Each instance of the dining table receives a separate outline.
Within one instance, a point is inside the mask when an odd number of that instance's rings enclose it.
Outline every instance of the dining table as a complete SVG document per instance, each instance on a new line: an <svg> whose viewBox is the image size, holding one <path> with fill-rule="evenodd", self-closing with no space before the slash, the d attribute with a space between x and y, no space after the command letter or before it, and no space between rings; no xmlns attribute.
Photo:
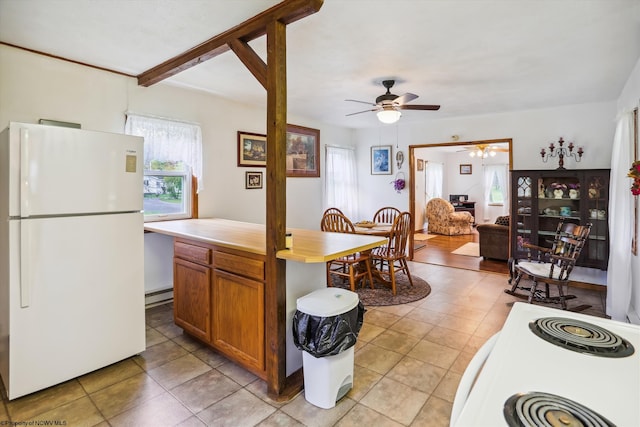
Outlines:
<svg viewBox="0 0 640 427"><path fill-rule="evenodd" d="M356 234L385 237L389 238L393 224L383 224L367 223L359 225L359 223L354 223L354 233ZM373 276L386 286L391 286L391 282L384 277L371 258L369 260Z"/></svg>
<svg viewBox="0 0 640 427"><path fill-rule="evenodd" d="M354 230L355 234L367 235L376 236L389 237L391 232L392 224L376 224L358 225L358 223L354 223Z"/></svg>

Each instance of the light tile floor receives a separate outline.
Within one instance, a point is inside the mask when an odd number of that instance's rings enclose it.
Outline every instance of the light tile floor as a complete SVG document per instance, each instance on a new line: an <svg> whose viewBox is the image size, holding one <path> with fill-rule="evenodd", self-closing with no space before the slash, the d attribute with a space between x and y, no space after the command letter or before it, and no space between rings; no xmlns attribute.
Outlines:
<svg viewBox="0 0 640 427"><path fill-rule="evenodd" d="M147 350L142 354L68 382L13 401L1 400L0 422L63 421L69 426L281 426L448 426L453 397L462 373L474 353L492 334L500 329L515 298L504 293L507 283L504 275L451 268L427 264L411 263L412 274L424 278L431 286L433 292L425 299L400 306L368 307L355 350L354 387L333 409L325 410L309 404L301 393L289 402L274 402L266 396L266 383L185 335L173 324L171 306L165 305L147 310ZM580 289L572 289L579 297L573 305L589 303L594 307L584 313L604 316L604 294Z"/></svg>

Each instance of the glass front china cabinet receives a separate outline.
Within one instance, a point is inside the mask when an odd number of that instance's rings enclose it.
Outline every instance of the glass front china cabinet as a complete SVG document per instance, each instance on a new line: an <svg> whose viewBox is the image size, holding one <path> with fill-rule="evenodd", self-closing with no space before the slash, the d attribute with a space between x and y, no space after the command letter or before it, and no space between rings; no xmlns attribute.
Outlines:
<svg viewBox="0 0 640 427"><path fill-rule="evenodd" d="M609 255L608 212L610 169L593 169L591 170L515 170L511 172L511 201L512 205L511 238L511 257L517 259L526 258L527 254L522 243L529 243L545 247L550 247L558 224L561 219L579 224L592 224L589 238L576 265L606 270Z"/></svg>

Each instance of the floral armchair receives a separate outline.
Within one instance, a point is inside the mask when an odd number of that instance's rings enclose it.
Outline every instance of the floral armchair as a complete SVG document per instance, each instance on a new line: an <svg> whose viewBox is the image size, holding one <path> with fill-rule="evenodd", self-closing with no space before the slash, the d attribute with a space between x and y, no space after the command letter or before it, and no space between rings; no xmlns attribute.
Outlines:
<svg viewBox="0 0 640 427"><path fill-rule="evenodd" d="M427 203L426 210L426 215L428 223L428 232L431 233L447 235L454 235L471 234L474 221L474 217L468 212L464 211L460 212L456 212L452 204L445 200L440 198L434 198Z"/></svg>

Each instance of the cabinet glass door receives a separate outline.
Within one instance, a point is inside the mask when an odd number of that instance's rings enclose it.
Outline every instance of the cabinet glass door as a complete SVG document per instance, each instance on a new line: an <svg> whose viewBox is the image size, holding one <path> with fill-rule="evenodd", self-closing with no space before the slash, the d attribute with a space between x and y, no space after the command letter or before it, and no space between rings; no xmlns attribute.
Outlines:
<svg viewBox="0 0 640 427"><path fill-rule="evenodd" d="M581 201L580 192L580 179L576 176L552 176L541 176L538 180L537 184L538 192L538 212L539 216L538 229L538 246L551 247L553 243L554 236L560 221L580 224Z"/></svg>
<svg viewBox="0 0 640 427"><path fill-rule="evenodd" d="M608 173L604 172L587 176L585 184L586 188L585 201L587 205L585 223L591 223L592 227L586 247L583 249L590 262L606 266L608 259L608 204L609 178Z"/></svg>
<svg viewBox="0 0 640 427"><path fill-rule="evenodd" d="M535 243L532 239L532 228L534 225L532 219L532 212L535 208L532 197L534 177L527 175L513 176L513 184L515 191L514 205L516 214L514 215L512 227L516 232L512 236L512 253L514 253L516 258L521 258L526 256L526 251L523 247L523 243Z"/></svg>

